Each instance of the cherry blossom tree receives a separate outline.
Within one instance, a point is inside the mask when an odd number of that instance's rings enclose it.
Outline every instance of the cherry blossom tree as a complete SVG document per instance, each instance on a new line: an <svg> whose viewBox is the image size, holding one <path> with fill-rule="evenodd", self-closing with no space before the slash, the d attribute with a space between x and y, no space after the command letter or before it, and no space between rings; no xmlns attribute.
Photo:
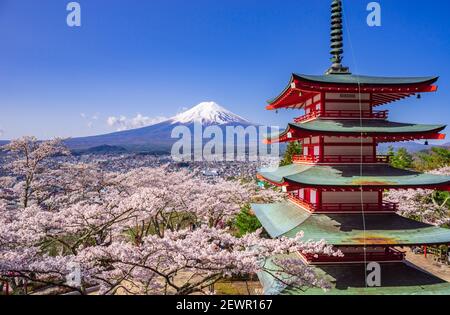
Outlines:
<svg viewBox="0 0 450 315"><path fill-rule="evenodd" d="M49 158L58 154L69 154L69 152L60 139L56 139L49 141L40 142L34 137L23 137L23 138L15 140L3 147L3 150L5 150L16 157L9 167L12 173L20 178L20 182L17 185L22 192L22 202L24 209L29 205L29 200L34 192L34 184L38 177L47 170L45 163Z"/></svg>
<svg viewBox="0 0 450 315"><path fill-rule="evenodd" d="M432 190L426 190L422 189L420 190L409 190L389 191L386 195L386 200L389 201L399 203L399 214L409 218L433 225L442 226L448 226L450 223L450 211L448 205L448 201L450 201L450 196L448 193L440 199L440 192ZM430 171L429 174L450 176L450 167L446 167L438 170Z"/></svg>
<svg viewBox="0 0 450 315"><path fill-rule="evenodd" d="M0 194L0 280L7 281L18 293L23 282L48 285L85 294L88 287L100 284L102 294L125 292L132 294L181 294L208 293L213 284L227 277L245 276L264 270L264 260L274 255L297 253L341 255L323 242L302 242L300 233L295 239L263 239L260 231L238 238L230 232L231 223L243 205L253 202L278 201L283 195L273 190L262 190L250 183L222 180L206 181L185 170L171 170L167 167L135 169L125 173L104 172L95 164L54 162L53 155L68 153L59 140L38 143L33 137L11 142L6 148L17 159L7 165L9 177L0 178L0 182L13 189L13 194ZM326 287L326 283L317 279L308 267L297 258L279 262L283 267L283 274L291 274L288 285L303 287L313 286ZM80 267L80 283L67 282L67 276L73 264Z"/></svg>
<svg viewBox="0 0 450 315"><path fill-rule="evenodd" d="M99 268L95 277L102 285L102 293L111 294L120 289L136 294L169 294L186 295L196 293L208 294L210 287L218 281L227 277L251 274L261 271L266 271L262 263L268 257L296 252L315 253L327 252L331 255L336 255L329 246L322 242L314 243L301 243L301 235L294 239L282 239L276 240L262 239L258 233L249 234L241 238L234 237L225 230L204 226L193 231L189 230L184 230L173 232L169 231L164 238L154 235L145 237L141 245L137 246L128 242L115 243L107 248L101 247L91 247L82 254L89 259L83 261L83 265L88 265L92 268ZM312 285L326 287L327 283L318 281L317 277L311 276L311 270L296 259L297 267L282 270L284 274L288 274L292 269L296 271L290 275L295 281L289 282L289 286L308 287Z"/></svg>

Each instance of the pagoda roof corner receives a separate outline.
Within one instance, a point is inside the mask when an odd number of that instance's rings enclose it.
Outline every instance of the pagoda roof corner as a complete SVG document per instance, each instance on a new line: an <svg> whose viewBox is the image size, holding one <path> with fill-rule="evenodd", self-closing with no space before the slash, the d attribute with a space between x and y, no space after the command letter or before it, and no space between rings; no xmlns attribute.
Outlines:
<svg viewBox="0 0 450 315"><path fill-rule="evenodd" d="M399 100L413 95L417 93L428 92L437 92L437 86L433 85L440 78L436 76L412 77L382 77L362 75L344 74L336 74L314 75L292 73L291 77L287 85L279 95L274 98L267 101L269 105L265 107L269 110L288 107L297 107L308 99L322 92L343 92L354 93L363 92L375 94L374 101L375 106L384 104Z"/></svg>
<svg viewBox="0 0 450 315"><path fill-rule="evenodd" d="M290 202L284 202L276 204L252 205L252 209L261 223L272 238L285 237L292 238L296 237L298 233L303 232L305 241L311 241L318 242L322 240L333 246L405 246L450 244L450 229L441 228L409 219L394 213L386 214L313 214Z"/></svg>
<svg viewBox="0 0 450 315"><path fill-rule="evenodd" d="M295 254L271 257L265 261L264 265L271 273L262 271L258 273L258 277L263 286L264 294L269 295L450 295L450 284L443 280L418 268L409 263L382 263L381 267L383 271L383 283L381 287L367 287L365 270L367 270L363 264L345 264L312 266L313 270L318 277L325 280L331 284L331 289L325 290L318 288L293 288L282 282L283 277L289 277L289 275L282 273L279 266L275 263L276 259L291 258L297 258ZM280 270L280 274L274 277L273 270Z"/></svg>
<svg viewBox="0 0 450 315"><path fill-rule="evenodd" d="M430 85L436 82L440 78L436 76L414 77L383 77L362 75L344 74L309 75L293 73L292 80L295 81L295 80L322 84L356 85L369 85L371 86L375 85L382 86L405 85L415 85L417 84Z"/></svg>
<svg viewBox="0 0 450 315"><path fill-rule="evenodd" d="M290 186L294 188L300 188L304 187L308 188L343 189L357 189L361 187L371 189L403 189L426 188L433 189L437 188L448 189L450 186L450 177L430 174L424 174L407 170L398 169L384 164L370 164L361 166L359 165L315 165L294 164L286 166L280 167L275 170L271 169L260 169L258 176L273 184L281 186Z"/></svg>
<svg viewBox="0 0 450 315"><path fill-rule="evenodd" d="M446 136L438 134L448 126L444 125L431 125L407 123L401 123L382 120L370 119L361 121L352 119L319 119L321 118L304 123L290 123L284 132L277 132L267 136L267 143L292 141L298 138L306 138L312 136L343 136L354 137L363 135L369 137L387 138L387 142L394 142L393 138L430 139L442 140Z"/></svg>

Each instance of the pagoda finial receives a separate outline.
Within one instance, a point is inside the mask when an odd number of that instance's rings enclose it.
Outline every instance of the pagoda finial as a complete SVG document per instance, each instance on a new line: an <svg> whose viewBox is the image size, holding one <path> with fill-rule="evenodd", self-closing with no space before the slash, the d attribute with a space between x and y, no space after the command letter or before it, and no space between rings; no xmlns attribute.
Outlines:
<svg viewBox="0 0 450 315"><path fill-rule="evenodd" d="M330 52L332 56L331 60L332 64L331 68L325 74L350 74L348 67L342 66L343 55L343 36L342 13L342 0L333 0L331 6L331 10L332 14L331 17L331 50Z"/></svg>

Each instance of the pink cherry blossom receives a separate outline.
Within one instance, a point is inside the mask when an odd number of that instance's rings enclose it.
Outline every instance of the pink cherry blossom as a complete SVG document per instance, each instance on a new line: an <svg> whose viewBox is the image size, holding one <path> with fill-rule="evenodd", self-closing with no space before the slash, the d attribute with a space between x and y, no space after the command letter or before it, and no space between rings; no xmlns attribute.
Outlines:
<svg viewBox="0 0 450 315"><path fill-rule="evenodd" d="M85 293L87 287L101 284L101 294L114 294L121 290L131 294L210 294L210 287L220 280L231 277L244 277L265 270L264 260L275 255L291 255L286 259L277 259L284 275L290 275L289 285L327 287L325 282L317 278L307 266L303 265L297 253L341 255L323 242L303 242L300 234L294 239L267 239L261 236L261 231L238 238L232 234L231 223L243 206L251 202L273 202L284 198L280 191L259 189L256 184L218 179L205 181L186 170L174 170L167 167L141 168L122 173L104 171L96 164L60 162L52 157L56 154L69 154L60 141L39 142L34 138L22 138L5 147L14 160L4 167L8 176L0 179L2 186L0 192L0 281L8 281L15 290L20 290L20 283L27 281ZM70 265L74 263L80 265L81 283L75 285L66 281Z"/></svg>

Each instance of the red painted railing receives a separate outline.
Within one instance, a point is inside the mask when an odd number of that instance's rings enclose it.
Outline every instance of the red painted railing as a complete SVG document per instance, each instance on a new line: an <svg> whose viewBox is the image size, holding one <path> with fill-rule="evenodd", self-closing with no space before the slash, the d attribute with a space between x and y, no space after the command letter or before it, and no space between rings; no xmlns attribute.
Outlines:
<svg viewBox="0 0 450 315"><path fill-rule="evenodd" d="M389 110L379 111L372 111L374 112L366 111L340 110L332 110L322 111L316 110L295 119L294 120L295 123L300 123L304 121L312 119L321 117L322 118L344 118L351 119L349 118L358 119L362 118L365 119L388 119Z"/></svg>
<svg viewBox="0 0 450 315"><path fill-rule="evenodd" d="M378 155L374 157L372 156L352 156L332 155L324 156L321 160L320 156L313 156L293 155L293 163L329 163L333 164L346 163L382 163L386 164L390 162L390 156L382 155Z"/></svg>
<svg viewBox="0 0 450 315"><path fill-rule="evenodd" d="M344 257L336 257L324 255L320 255L316 258L315 255L305 254L301 255L309 262L313 264L316 263L333 263L356 262L365 262L363 261L380 262L403 261L406 255L402 252L391 248L387 248L385 252L366 252L366 254L362 253L344 253Z"/></svg>
<svg viewBox="0 0 450 315"><path fill-rule="evenodd" d="M311 156L297 155L293 155L292 160L295 163L319 163L320 161L320 156Z"/></svg>
<svg viewBox="0 0 450 315"><path fill-rule="evenodd" d="M389 202L375 203L324 203L320 205L311 203L292 195L289 195L289 199L296 204L313 212L342 213L347 212L351 213L358 212L396 212L398 209L398 204Z"/></svg>

